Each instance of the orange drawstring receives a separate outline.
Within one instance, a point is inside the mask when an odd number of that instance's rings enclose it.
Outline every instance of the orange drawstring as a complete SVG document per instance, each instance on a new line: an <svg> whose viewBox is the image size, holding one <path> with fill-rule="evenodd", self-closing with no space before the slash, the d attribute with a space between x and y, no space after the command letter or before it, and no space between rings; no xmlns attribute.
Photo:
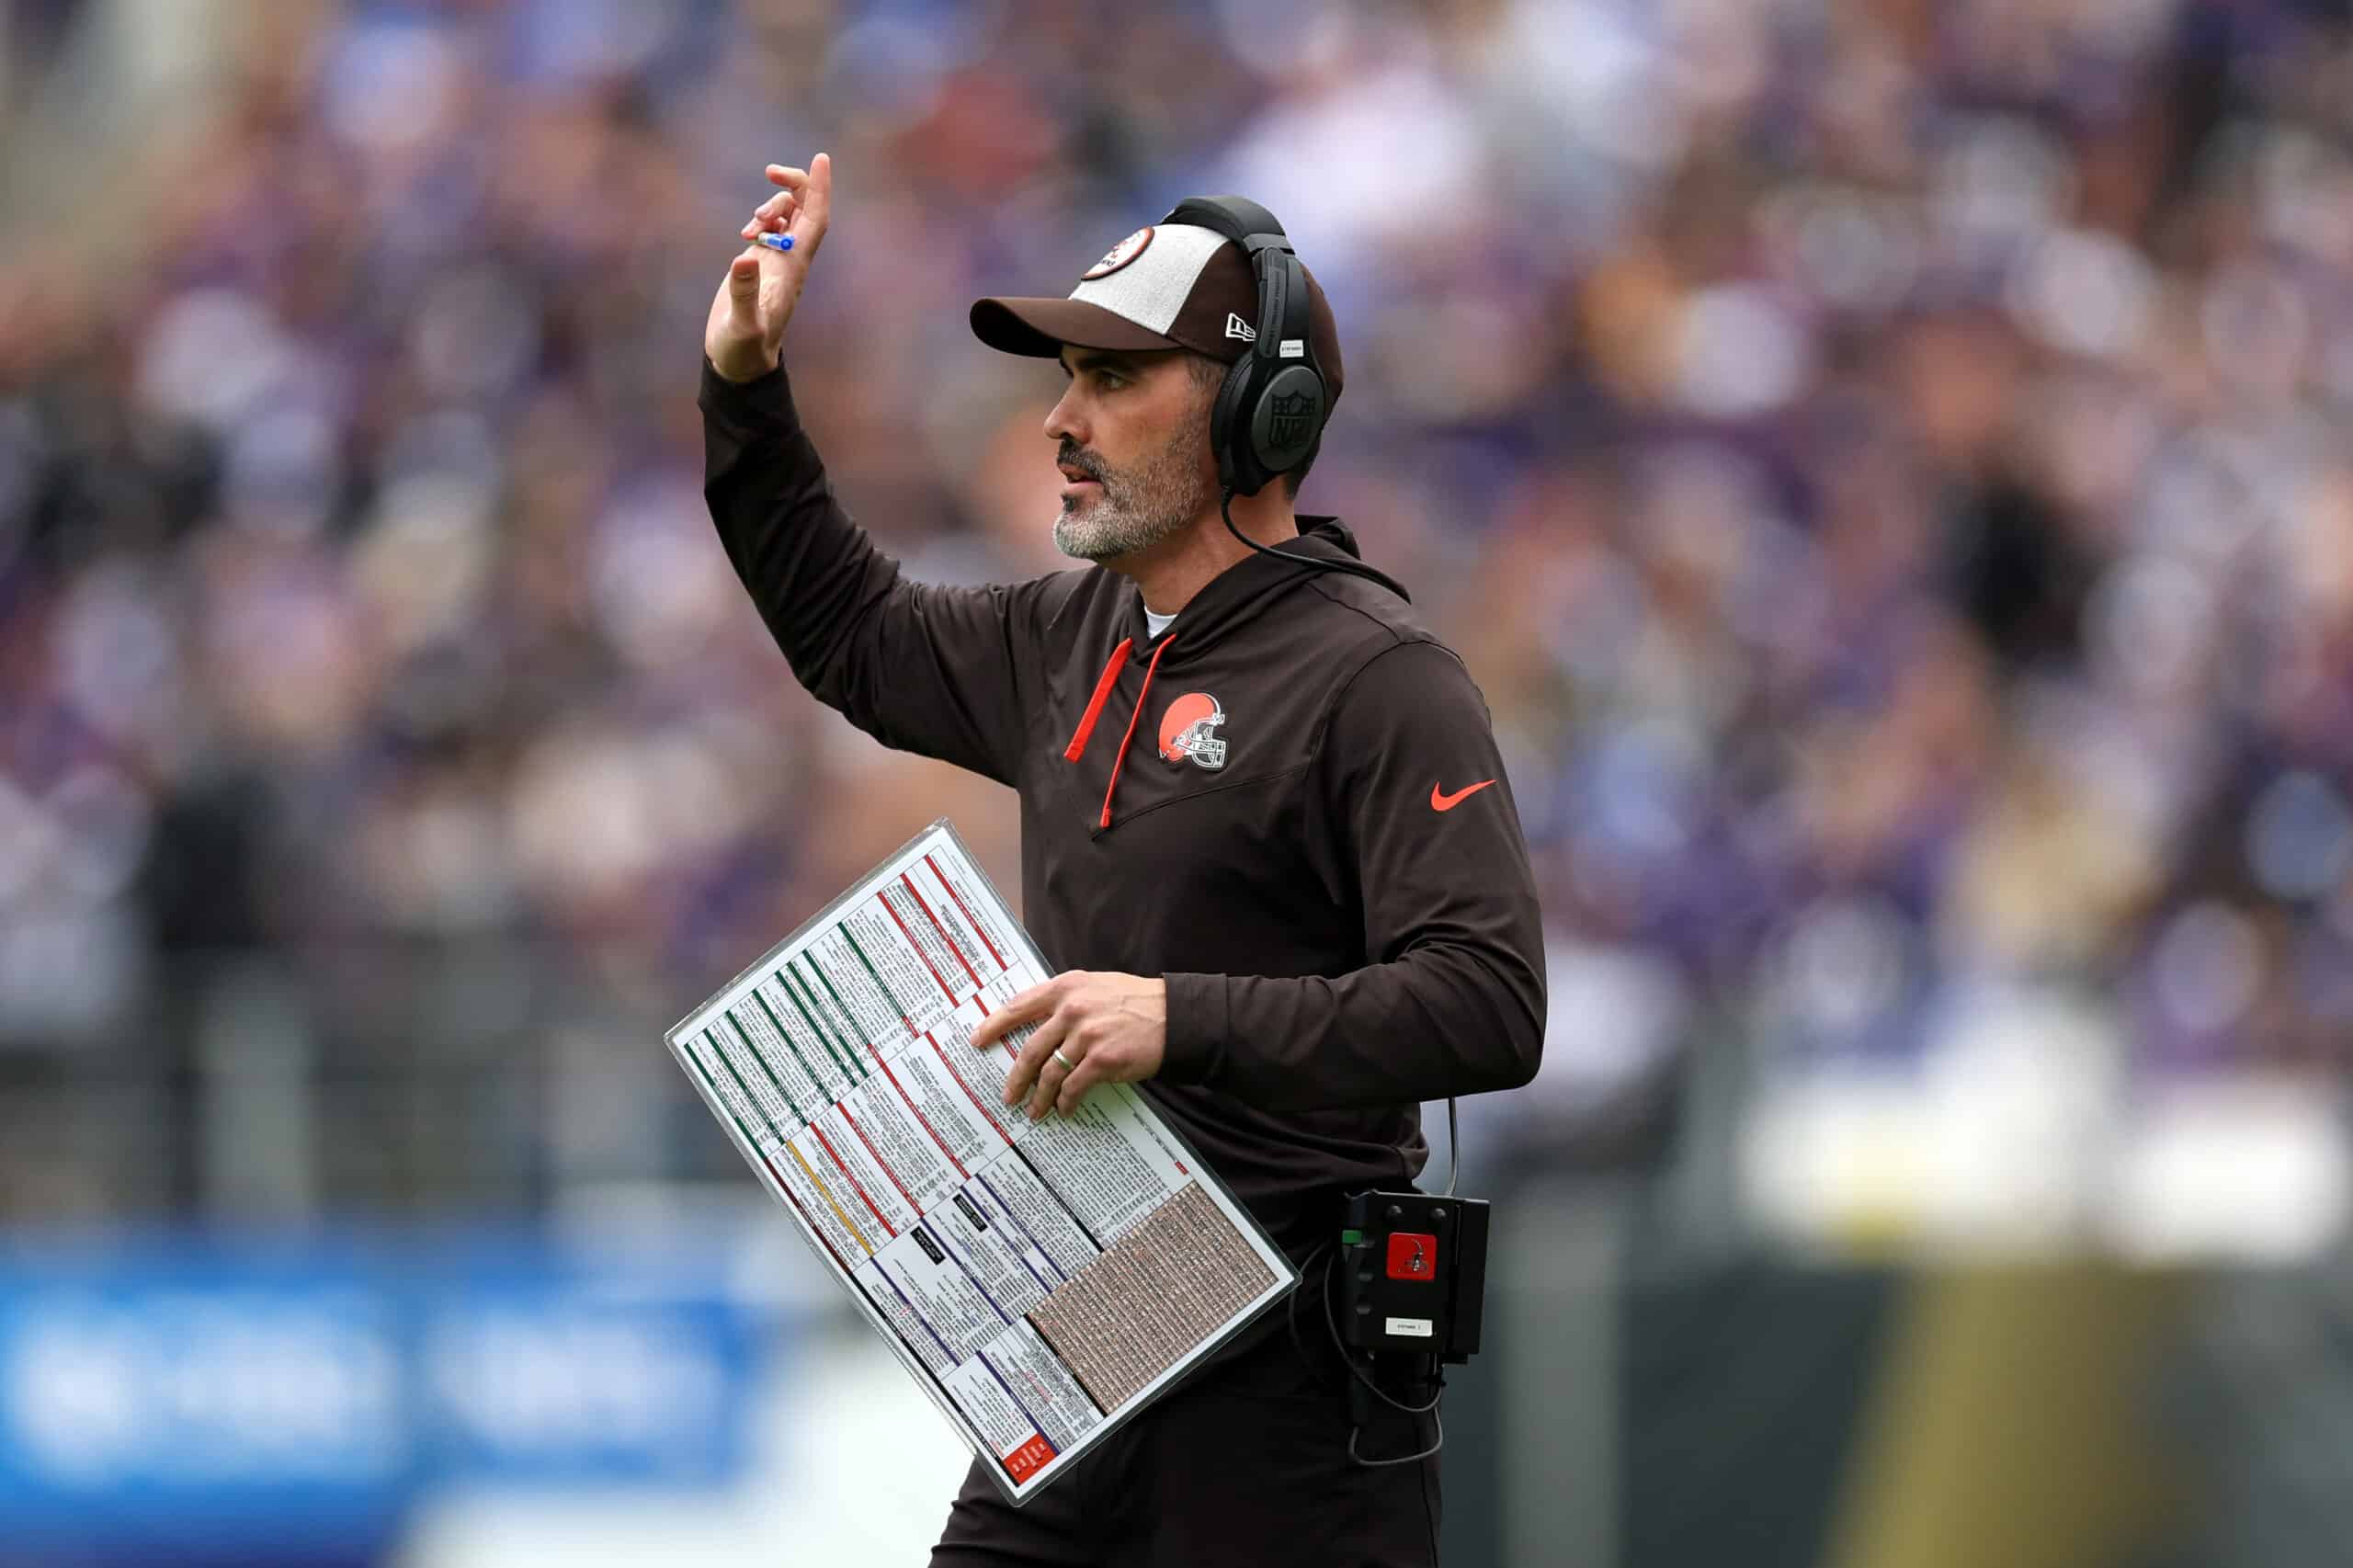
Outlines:
<svg viewBox="0 0 2353 1568"><path fill-rule="evenodd" d="M1065 751L1065 759L1075 763L1079 759L1115 684L1120 670L1132 645L1132 638L1121 642L1102 672L1085 713Z"/></svg>
<svg viewBox="0 0 2353 1568"><path fill-rule="evenodd" d="M1153 677L1162 655L1174 642L1174 637L1163 639L1151 661L1126 733L1116 756L1100 817L1099 827L1105 829L1111 825L1111 808L1113 794L1138 722L1145 705Z"/></svg>

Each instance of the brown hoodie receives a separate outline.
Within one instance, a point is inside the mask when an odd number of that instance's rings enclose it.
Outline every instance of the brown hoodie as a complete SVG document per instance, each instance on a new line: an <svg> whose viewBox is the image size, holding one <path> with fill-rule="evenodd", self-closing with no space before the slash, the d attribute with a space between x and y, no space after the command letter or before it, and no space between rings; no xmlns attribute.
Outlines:
<svg viewBox="0 0 2353 1568"><path fill-rule="evenodd" d="M1210 583L1155 642L1133 584L1097 566L989 588L910 583L839 507L794 410L785 371L730 384L705 363L700 396L706 428L706 498L730 559L802 685L886 744L964 766L1019 791L1025 923L1051 964L1165 977L1168 1014L1165 1066L1143 1090L1294 1257L1331 1234L1342 1193L1410 1183L1426 1160L1418 1102L1523 1085L1537 1066L1545 1015L1539 914L1523 838L1483 699L1459 659L1419 625L1400 588L1252 554ZM1353 561L1355 541L1336 519L1312 517L1286 551Z"/></svg>

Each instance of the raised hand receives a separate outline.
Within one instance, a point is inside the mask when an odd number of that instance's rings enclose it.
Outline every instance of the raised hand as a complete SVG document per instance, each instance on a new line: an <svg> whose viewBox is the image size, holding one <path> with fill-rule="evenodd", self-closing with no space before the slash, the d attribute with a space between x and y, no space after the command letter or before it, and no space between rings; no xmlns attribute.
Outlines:
<svg viewBox="0 0 2353 1568"><path fill-rule="evenodd" d="M830 155L819 153L806 170L770 164L766 177L781 189L757 208L740 231L748 247L732 262L714 297L706 325L705 353L720 375L735 382L754 380L773 370L779 363L785 332L829 224L831 184ZM763 233L790 235L793 248L780 252L752 241Z"/></svg>

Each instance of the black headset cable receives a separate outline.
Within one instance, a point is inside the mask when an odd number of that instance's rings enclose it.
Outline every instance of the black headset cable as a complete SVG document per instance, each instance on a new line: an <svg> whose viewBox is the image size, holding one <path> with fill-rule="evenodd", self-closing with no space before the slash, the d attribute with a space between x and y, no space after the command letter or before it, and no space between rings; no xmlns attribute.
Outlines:
<svg viewBox="0 0 2353 1568"><path fill-rule="evenodd" d="M1253 551L1293 562L1311 570L1347 574L1359 576L1392 592L1398 591L1394 585L1375 570L1360 562L1311 557L1264 545L1244 534L1233 519L1230 507L1235 492L1230 485L1222 490L1221 513L1226 526L1235 538Z"/></svg>

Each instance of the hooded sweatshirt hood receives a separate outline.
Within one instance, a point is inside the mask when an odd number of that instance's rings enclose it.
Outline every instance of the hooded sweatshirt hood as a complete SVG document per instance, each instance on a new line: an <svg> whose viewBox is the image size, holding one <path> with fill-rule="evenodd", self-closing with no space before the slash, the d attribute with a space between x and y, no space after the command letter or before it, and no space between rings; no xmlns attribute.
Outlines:
<svg viewBox="0 0 2353 1568"><path fill-rule="evenodd" d="M1203 586L1184 607L1162 640L1151 638L1140 594L1130 591L1133 613L1121 633L1134 641L1130 656L1138 662L1149 661L1157 640L1179 643L1167 651L1165 667L1175 668L1210 648L1313 579L1327 579L1336 574L1255 551ZM1370 571L1400 604L1411 604L1406 588L1387 574L1363 564L1359 547L1350 528L1336 516L1315 515L1299 517L1300 536L1271 547L1282 554L1308 559L1345 562L1357 570Z"/></svg>

